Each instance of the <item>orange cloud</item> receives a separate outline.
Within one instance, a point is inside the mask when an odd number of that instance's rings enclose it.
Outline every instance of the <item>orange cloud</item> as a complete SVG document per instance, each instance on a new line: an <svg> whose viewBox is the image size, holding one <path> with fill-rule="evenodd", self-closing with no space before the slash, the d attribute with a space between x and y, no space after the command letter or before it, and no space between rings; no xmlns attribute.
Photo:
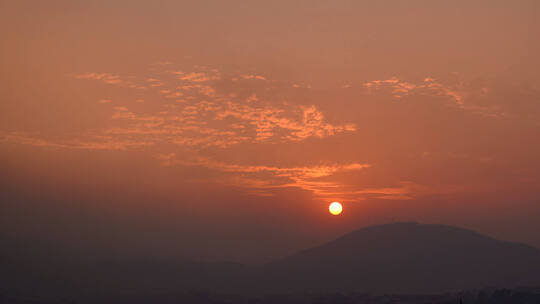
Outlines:
<svg viewBox="0 0 540 304"><path fill-rule="evenodd" d="M202 72L191 72L193 73L184 74L180 74L179 79L181 80L198 83L199 82L205 82L213 80L218 80L220 79L219 75L213 74L215 75L210 75L206 73Z"/></svg>
<svg viewBox="0 0 540 304"><path fill-rule="evenodd" d="M147 88L144 86L135 84L133 81L124 79L120 76L115 74L107 73L101 73L90 72L76 75L75 76L76 79L97 80L110 85L114 85L131 88L142 89Z"/></svg>
<svg viewBox="0 0 540 304"><path fill-rule="evenodd" d="M504 116L504 113L500 111L497 107L481 105L475 105L467 102L467 96L471 93L467 91L464 83L460 83L452 85L444 84L431 77L425 77L422 83L413 83L400 80L396 77L384 80L375 80L364 83L364 87L367 88L369 93L373 94L379 90L383 91L389 89L395 98L401 98L406 96L423 95L429 95L442 97L446 97L451 101L454 106L472 113L484 116L497 117ZM480 88L480 94L485 96L489 90L488 88Z"/></svg>
<svg viewBox="0 0 540 304"><path fill-rule="evenodd" d="M157 157L161 164L165 166L179 165L188 166L199 166L212 169L226 173L233 174L232 179L226 178L234 185L245 187L251 194L272 195L274 190L284 188L297 188L311 192L317 197L321 199L338 198L342 198L347 195L348 191L343 183L321 180L321 178L330 177L337 173L360 170L371 167L369 164L353 163L342 165L338 164L328 165L302 166L296 167L282 167L259 165L243 165L229 164L224 162L214 161L207 158L198 157L192 160L177 159L176 154L172 153L161 154ZM265 175L264 179L259 175L261 174Z"/></svg>
<svg viewBox="0 0 540 304"><path fill-rule="evenodd" d="M152 145L152 142L143 142L139 140L117 139L116 137L103 135L99 136L90 136L86 139L60 140L53 140L41 138L18 132L14 132L12 133L6 133L0 134L1 141L3 141L45 148L66 149L95 150L123 150Z"/></svg>
<svg viewBox="0 0 540 304"><path fill-rule="evenodd" d="M240 75L241 78L246 79L265 80L267 79L263 76L259 75L255 75L243 74L245 75Z"/></svg>
<svg viewBox="0 0 540 304"><path fill-rule="evenodd" d="M390 88L394 97L399 98L408 95L420 92L420 90L429 92L433 94L451 97L457 104L462 105L463 103L463 96L455 89L445 86L435 80L434 78L426 77L422 83L418 84L402 81L396 77L384 80L375 80L364 83L364 87L373 90L388 88Z"/></svg>
<svg viewBox="0 0 540 304"><path fill-rule="evenodd" d="M357 129L353 123L335 124L327 122L323 113L315 105L307 106L265 101L254 92L244 97L228 92L221 93L216 84L205 83L211 80L220 80L226 75L231 79L236 78L266 80L263 76L246 74L232 75L222 74L218 69L205 69L191 72L167 70L164 75L168 74L184 82L184 84L173 88L166 87L164 81L153 77L144 78L163 98L176 100L177 105L163 104L167 111L159 110L150 112L140 111L129 111L124 107L115 107L112 117L119 125L103 130L102 134L113 135L121 139L126 136L139 136L141 141L155 143L165 143L193 147L215 146L224 148L241 143L269 143L298 142L311 137L322 138L345 132L353 132ZM89 73L78 77L82 79L122 79L117 75L102 73Z"/></svg>

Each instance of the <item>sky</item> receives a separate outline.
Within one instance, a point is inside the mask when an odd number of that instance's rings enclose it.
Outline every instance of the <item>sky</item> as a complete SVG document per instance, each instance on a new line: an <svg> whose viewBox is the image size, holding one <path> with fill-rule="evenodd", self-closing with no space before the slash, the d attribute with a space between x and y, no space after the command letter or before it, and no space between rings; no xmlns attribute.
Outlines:
<svg viewBox="0 0 540 304"><path fill-rule="evenodd" d="M0 228L4 237L55 242L63 251L94 258L155 258L264 263L362 227L399 221L448 224L469 228L497 238L540 246L540 4L536 0L502 1L341 0L331 1L208 1L76 0L26 1L0 0L0 32L4 40L0 52ZM339 217L328 214L328 203L342 201L345 210Z"/></svg>

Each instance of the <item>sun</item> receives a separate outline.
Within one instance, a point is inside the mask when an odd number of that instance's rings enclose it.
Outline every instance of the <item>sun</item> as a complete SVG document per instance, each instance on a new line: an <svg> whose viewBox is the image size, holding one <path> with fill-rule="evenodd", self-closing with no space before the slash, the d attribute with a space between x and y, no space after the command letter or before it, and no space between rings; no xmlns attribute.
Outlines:
<svg viewBox="0 0 540 304"><path fill-rule="evenodd" d="M332 202L329 206L329 212L333 215L338 215L342 213L343 207L341 203L337 202Z"/></svg>

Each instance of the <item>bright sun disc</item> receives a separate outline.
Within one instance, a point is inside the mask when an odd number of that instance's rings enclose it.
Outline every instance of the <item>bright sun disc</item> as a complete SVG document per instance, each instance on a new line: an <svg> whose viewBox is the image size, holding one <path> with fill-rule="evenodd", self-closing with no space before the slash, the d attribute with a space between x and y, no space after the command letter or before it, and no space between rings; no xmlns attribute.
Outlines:
<svg viewBox="0 0 540 304"><path fill-rule="evenodd" d="M329 206L329 212L333 215L339 215L342 211L343 207L342 207L341 203L337 202L332 202Z"/></svg>

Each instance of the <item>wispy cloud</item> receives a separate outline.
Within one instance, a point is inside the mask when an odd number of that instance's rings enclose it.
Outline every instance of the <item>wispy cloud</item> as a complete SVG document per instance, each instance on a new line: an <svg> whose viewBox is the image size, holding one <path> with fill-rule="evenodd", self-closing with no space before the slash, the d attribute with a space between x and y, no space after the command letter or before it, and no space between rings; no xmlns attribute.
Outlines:
<svg viewBox="0 0 540 304"><path fill-rule="evenodd" d="M371 90L375 90L387 88L390 88L394 97L399 98L412 94L420 92L422 90L440 96L447 96L451 98L459 105L463 105L463 95L455 88L451 88L442 84L431 77L426 77L422 83L414 83L403 81L396 77L384 80L375 80L364 83L365 87Z"/></svg>
<svg viewBox="0 0 540 304"><path fill-rule="evenodd" d="M220 172L224 174L212 182L225 183L231 186L243 188L246 193L251 195L272 196L282 189L293 188L308 191L317 199L325 202L334 200L351 202L369 199L392 200L413 200L419 197L434 194L453 192L457 189L450 187L427 187L411 181L403 181L391 186L381 187L366 187L361 184L348 183L337 176L344 173L363 170L373 167L369 164L353 162L345 164L336 163L305 166L284 167L263 165L245 165L233 164L221 161L214 161L208 158L198 157L191 159L186 159L179 157L174 153L158 154L158 159L163 166L189 166L202 167Z"/></svg>
<svg viewBox="0 0 540 304"><path fill-rule="evenodd" d="M153 74L162 75L145 77L140 84L134 79L110 73L86 73L75 76L79 79L99 80L107 84L121 85L135 88L143 84L166 99L173 99L177 104L161 104L162 109L154 107L152 112L139 107L136 111L129 111L126 106L116 105L111 117L116 125L95 133L95 136L113 136L120 141L128 138L151 144L166 143L197 148L211 146L224 148L241 143L269 143L298 142L311 137L322 138L345 132L355 132L356 126L352 123L331 123L326 120L324 114L314 105L308 106L270 100L265 100L254 92L245 97L227 92L222 92L217 81L238 79L257 80L268 80L263 75L235 73L224 73L216 69L202 67L193 71L182 71L171 69L167 64L167 69L161 72L154 70ZM239 91L251 88L248 84L245 89L239 84ZM181 84L168 87L167 83L175 83ZM270 90L272 86L266 86L263 92Z"/></svg>
<svg viewBox="0 0 540 304"><path fill-rule="evenodd" d="M178 72L174 72L172 73L176 74L178 79L185 81L198 83L202 82L206 82L214 80L218 80L221 78L218 72L209 73L205 72L194 72L178 74Z"/></svg>
<svg viewBox="0 0 540 304"><path fill-rule="evenodd" d="M467 89L465 83L459 83L451 85L446 84L431 77L425 77L422 82L416 83L404 81L395 76L391 78L383 80L375 80L363 83L363 86L368 89L369 93L373 94L379 91L389 90L395 98L401 98L407 96L411 96L428 95L448 98L454 106L479 115L495 117L504 114L493 107L476 105L467 102L467 97L470 93ZM486 95L488 88L481 88L480 93Z"/></svg>
<svg viewBox="0 0 540 304"><path fill-rule="evenodd" d="M143 89L147 87L141 84L137 84L131 80L112 73L103 73L89 72L75 75L75 78L78 79L95 80L100 81L106 84L118 86L131 88L138 89Z"/></svg>
<svg viewBox="0 0 540 304"><path fill-rule="evenodd" d="M264 80L266 80L266 77L260 75L244 74L239 76L242 77L240 78L247 79Z"/></svg>
<svg viewBox="0 0 540 304"><path fill-rule="evenodd" d="M85 138L60 140L48 139L35 135L18 132L14 132L10 133L0 133L0 138L2 141L26 145L45 148L60 149L98 150L124 150L153 145L151 142L144 142L139 140L119 139L112 136L100 135L102 136L86 136Z"/></svg>
<svg viewBox="0 0 540 304"><path fill-rule="evenodd" d="M216 161L211 158L191 158L187 155L207 155L203 151L212 151L216 159L227 160L226 154L239 145L252 146L258 149L266 145L278 146L283 144L299 145L311 138L310 144L341 134L355 133L359 127L353 122L330 120L318 106L304 101L295 103L296 94L305 94L308 90L291 90L291 87L304 88L308 86L276 82L266 76L239 72L222 71L207 67L184 68L180 71L172 64L162 65L153 65L151 71L139 77L123 76L119 73L100 73L90 72L77 75L77 79L98 81L106 85L121 88L122 93L131 88L128 98L116 98L112 89L97 103L108 104L114 102L111 106L96 108L102 117L108 115L109 120L84 132L49 138L43 135L18 132L0 134L2 141L53 149L120 150L145 150L157 155L161 165L198 166L219 172L227 177L219 179L241 188L247 193L267 196L289 188L299 189L310 192L317 198L323 200L344 200L383 199L406 200L415 199L417 195L429 195L434 190L409 181L374 187L370 185L356 184L342 177L372 166L361 162L341 163L335 160L306 165L302 159L298 159L295 166L283 167L267 164L249 165L234 163L229 156L229 161ZM407 102L411 97L442 97L450 105L469 111L487 112L468 103L466 91L462 84L450 85L429 77L417 82L404 81L396 77L388 79L368 81L362 87L372 94L384 93ZM353 93L356 88L347 82L344 87ZM483 88L479 94L488 95L489 89Z"/></svg>
<svg viewBox="0 0 540 304"><path fill-rule="evenodd" d="M313 165L313 166L282 167L262 165L244 165L232 164L224 162L214 161L207 158L198 157L193 160L178 159L175 153L159 154L158 159L162 165L167 166L179 165L186 166L198 166L208 168L232 175L224 180L234 185L244 187L250 194L272 195L276 190L286 188L296 188L308 191L314 194L314 196L320 199L342 199L346 197L351 200L352 199L346 185L338 181L329 181L324 178L329 178L338 173L361 170L372 167L371 165L358 163Z"/></svg>

